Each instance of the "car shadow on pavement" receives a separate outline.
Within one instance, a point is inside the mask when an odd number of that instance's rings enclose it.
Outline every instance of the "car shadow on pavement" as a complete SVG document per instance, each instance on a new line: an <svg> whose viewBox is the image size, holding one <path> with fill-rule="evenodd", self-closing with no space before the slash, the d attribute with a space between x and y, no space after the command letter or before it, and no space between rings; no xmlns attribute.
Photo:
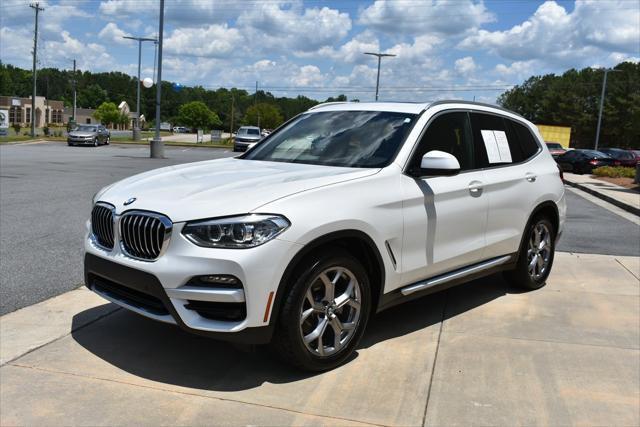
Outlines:
<svg viewBox="0 0 640 427"><path fill-rule="evenodd" d="M224 391L235 391L255 388L267 382L276 384L294 382L317 374L300 371L280 362L263 346L248 349L188 333L175 326L154 321L122 309L83 327L81 321L94 311L100 310L105 306L98 306L74 316L72 337L81 346L99 358L129 373L152 381L205 390ZM389 309L372 317L358 349L363 349L428 327L489 302L506 294L520 291L509 288L500 275L493 275L449 290L433 294ZM357 351L347 363L352 363L357 357Z"/></svg>

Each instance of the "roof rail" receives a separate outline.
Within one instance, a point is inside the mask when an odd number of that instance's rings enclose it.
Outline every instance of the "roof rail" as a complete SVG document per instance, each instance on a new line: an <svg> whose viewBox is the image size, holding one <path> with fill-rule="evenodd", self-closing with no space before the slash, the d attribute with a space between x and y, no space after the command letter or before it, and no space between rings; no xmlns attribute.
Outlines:
<svg viewBox="0 0 640 427"><path fill-rule="evenodd" d="M325 106L329 105L344 104L350 103L350 101L338 101L336 102L327 102L318 104L308 109L307 111L309 111Z"/></svg>
<svg viewBox="0 0 640 427"><path fill-rule="evenodd" d="M473 101L461 100L457 100L454 99L450 100L439 100L429 104L428 108L438 105L454 103L461 104L465 104L492 108L507 112L518 116L524 119L526 119L521 115L513 111L498 105L479 102Z"/></svg>

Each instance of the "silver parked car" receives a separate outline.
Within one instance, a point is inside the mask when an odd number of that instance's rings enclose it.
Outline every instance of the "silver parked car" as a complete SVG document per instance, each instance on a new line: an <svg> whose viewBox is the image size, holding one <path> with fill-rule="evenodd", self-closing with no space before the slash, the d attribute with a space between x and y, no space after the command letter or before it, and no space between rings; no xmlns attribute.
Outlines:
<svg viewBox="0 0 640 427"><path fill-rule="evenodd" d="M108 145L110 142L110 132L103 125L85 124L79 126L68 133L67 141L69 146L82 145L92 145L96 147L101 144Z"/></svg>
<svg viewBox="0 0 640 427"><path fill-rule="evenodd" d="M239 128L234 141L234 151L246 151L250 145L254 144L258 142L262 139L261 131L259 127L251 126L243 126Z"/></svg>

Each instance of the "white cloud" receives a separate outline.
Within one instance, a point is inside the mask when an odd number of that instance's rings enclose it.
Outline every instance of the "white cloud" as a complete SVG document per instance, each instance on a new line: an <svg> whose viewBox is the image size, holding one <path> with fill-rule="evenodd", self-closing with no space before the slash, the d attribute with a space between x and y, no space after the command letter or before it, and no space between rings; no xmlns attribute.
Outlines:
<svg viewBox="0 0 640 427"><path fill-rule="evenodd" d="M468 76L474 73L477 67L472 57L468 56L463 58L457 59L454 64L455 70L460 74L464 76Z"/></svg>
<svg viewBox="0 0 640 427"><path fill-rule="evenodd" d="M618 1L600 2L577 0L575 10L570 13L554 1L548 1L542 4L529 19L505 31L492 31L480 30L465 39L459 44L459 48L470 50L489 50L506 59L522 62L537 59L542 63L563 67L581 66L599 56L603 56L603 50L615 50L621 52L634 53L640 50L640 7L629 8L630 2Z"/></svg>
<svg viewBox="0 0 640 427"><path fill-rule="evenodd" d="M122 38L125 36L130 36L132 35L119 28L117 24L113 22L109 22L98 34L98 38L119 44L130 44L133 42L131 40Z"/></svg>
<svg viewBox="0 0 640 427"><path fill-rule="evenodd" d="M173 31L164 41L164 45L168 53L183 55L218 57L228 56L241 47L243 43L243 38L237 28L230 28L225 24L221 25L213 24L207 27L201 28L180 28Z"/></svg>
<svg viewBox="0 0 640 427"><path fill-rule="evenodd" d="M403 0L376 0L373 4L362 10L359 16L358 23L374 29L392 34L410 34L414 35L435 33L449 35L462 34L485 23L493 21L494 17L485 7L483 3L470 0L431 0L427 1Z"/></svg>
<svg viewBox="0 0 640 427"><path fill-rule="evenodd" d="M327 7L304 9L300 7L284 8L282 4L274 3L263 3L247 9L237 20L237 26L252 45L261 50L293 51L304 52L315 51L324 46L334 45L346 36L351 29L352 24L348 13L344 13Z"/></svg>
<svg viewBox="0 0 640 427"><path fill-rule="evenodd" d="M245 8L241 2L235 3L226 0L173 0L165 3L165 11L164 15L166 22L177 24L183 27L195 26L212 23L220 23L235 17ZM108 0L100 2L99 9L100 13L109 17L142 19L147 18L157 20L159 13L159 2L153 1L129 0ZM257 7L254 2L248 7Z"/></svg>
<svg viewBox="0 0 640 427"><path fill-rule="evenodd" d="M357 35L353 38L336 49L332 46L324 46L317 51L309 51L295 52L296 56L301 57L329 58L335 61L346 63L362 63L371 59L365 56L363 52L378 52L380 49L380 43L378 39L372 32L366 30Z"/></svg>

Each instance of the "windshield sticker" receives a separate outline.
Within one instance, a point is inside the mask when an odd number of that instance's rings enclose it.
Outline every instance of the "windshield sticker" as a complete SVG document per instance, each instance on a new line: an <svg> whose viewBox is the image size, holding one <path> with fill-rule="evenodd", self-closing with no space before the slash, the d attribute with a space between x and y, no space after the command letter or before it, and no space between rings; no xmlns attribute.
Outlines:
<svg viewBox="0 0 640 427"><path fill-rule="evenodd" d="M489 163L511 163L512 159L507 137L505 131L491 130L481 130L482 136L487 153Z"/></svg>

